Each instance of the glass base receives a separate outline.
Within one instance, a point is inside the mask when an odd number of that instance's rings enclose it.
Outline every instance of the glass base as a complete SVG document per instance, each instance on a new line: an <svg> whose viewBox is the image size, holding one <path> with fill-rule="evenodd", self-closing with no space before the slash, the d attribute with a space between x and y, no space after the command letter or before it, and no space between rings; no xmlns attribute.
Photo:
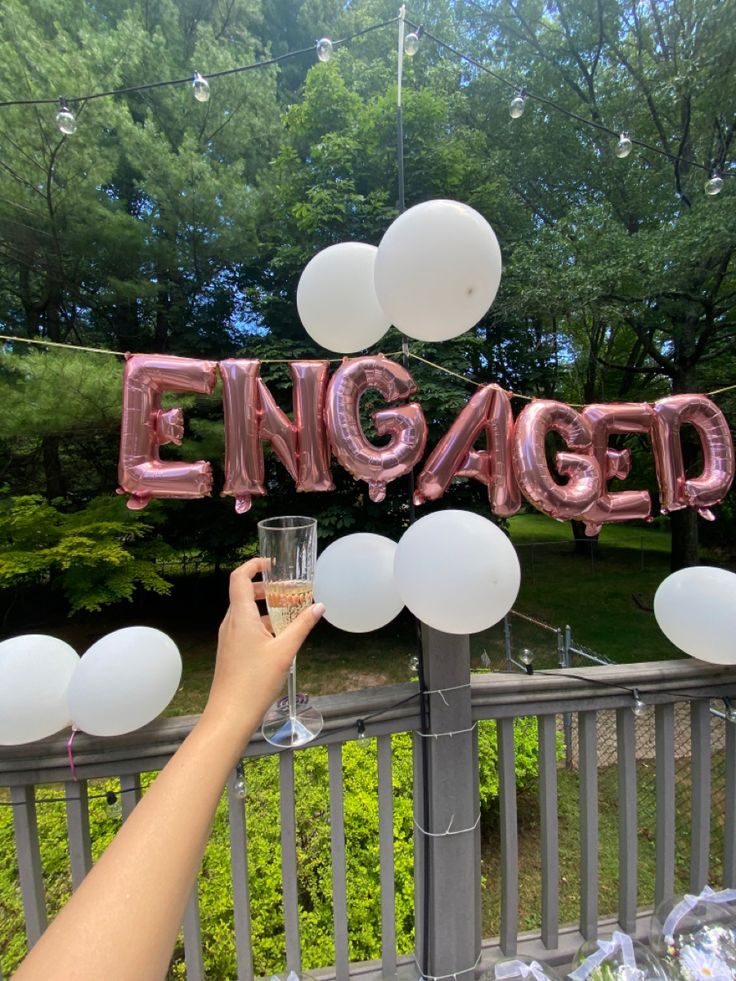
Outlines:
<svg viewBox="0 0 736 981"><path fill-rule="evenodd" d="M314 708L305 695L298 695L293 717L289 712L288 698L283 698L273 704L266 714L262 726L262 733L267 742L281 748L291 748L303 745L316 738L323 728L323 718L320 712Z"/></svg>

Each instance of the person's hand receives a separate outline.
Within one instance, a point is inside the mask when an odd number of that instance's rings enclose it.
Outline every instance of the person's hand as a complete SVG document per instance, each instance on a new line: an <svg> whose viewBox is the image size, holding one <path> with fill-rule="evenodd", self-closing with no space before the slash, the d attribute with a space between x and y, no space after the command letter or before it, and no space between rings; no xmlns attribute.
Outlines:
<svg viewBox="0 0 736 981"><path fill-rule="evenodd" d="M219 630L217 659L213 681L205 713L221 720L241 721L245 732L249 720L256 716L259 721L283 687L289 667L299 648L324 612L324 605L318 604L308 607L276 637L272 634L268 617L262 617L255 602L265 597L262 582L253 582L253 577L265 568L268 560L257 558L247 562L232 573L230 580L230 606Z"/></svg>

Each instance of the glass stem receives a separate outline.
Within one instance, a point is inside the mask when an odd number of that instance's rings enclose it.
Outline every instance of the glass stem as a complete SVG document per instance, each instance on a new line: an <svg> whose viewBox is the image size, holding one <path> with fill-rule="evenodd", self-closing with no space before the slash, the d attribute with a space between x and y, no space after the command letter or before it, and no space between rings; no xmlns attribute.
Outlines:
<svg viewBox="0 0 736 981"><path fill-rule="evenodd" d="M297 713L297 700L296 677L296 659L295 657L290 666L287 681L288 705L290 722L294 723Z"/></svg>

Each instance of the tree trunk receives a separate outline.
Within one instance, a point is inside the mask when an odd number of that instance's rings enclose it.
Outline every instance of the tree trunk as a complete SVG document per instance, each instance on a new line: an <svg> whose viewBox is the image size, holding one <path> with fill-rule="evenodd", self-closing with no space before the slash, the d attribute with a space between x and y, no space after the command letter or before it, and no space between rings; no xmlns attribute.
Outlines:
<svg viewBox="0 0 736 981"><path fill-rule="evenodd" d="M60 437L53 435L49 435L42 438L42 449L43 463L46 485L46 496L48 500L65 497L66 491L66 482L60 458Z"/></svg>
<svg viewBox="0 0 736 981"><path fill-rule="evenodd" d="M671 572L687 567L697 565L699 560L699 539L697 519L697 512L690 508L680 509L669 514L672 537L671 548Z"/></svg>

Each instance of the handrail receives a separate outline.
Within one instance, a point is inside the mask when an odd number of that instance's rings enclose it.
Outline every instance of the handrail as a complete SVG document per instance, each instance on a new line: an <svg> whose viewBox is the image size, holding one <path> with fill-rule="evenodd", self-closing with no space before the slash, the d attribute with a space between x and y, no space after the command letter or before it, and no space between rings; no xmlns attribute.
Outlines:
<svg viewBox="0 0 736 981"><path fill-rule="evenodd" d="M196 723L198 714L171 718L161 718L131 733L113 737L97 737L78 732L73 745L75 771L80 780L116 775L121 773L160 769L179 747ZM417 686L414 682L317 697L313 699L326 720L323 732L310 746L328 745L354 737L357 717L376 716L365 721L366 735L375 736L416 729L420 724ZM0 747L0 786L42 784L69 779L67 744L69 735L67 731L36 742L17 746ZM242 754L250 757L268 755L278 752L257 732Z"/></svg>
<svg viewBox="0 0 736 981"><path fill-rule="evenodd" d="M583 708L593 710L622 708L632 705L632 692L635 688L647 703L659 704L696 698L720 697L736 694L736 671L730 666L708 664L690 659L557 669L552 672L539 672L529 676L516 673L490 673L471 676L474 714L475 718L504 718L522 715L574 712Z"/></svg>
<svg viewBox="0 0 736 981"><path fill-rule="evenodd" d="M630 706L632 695L623 688L610 687L618 684L638 691L645 701L656 704L681 700L684 693L696 698L736 696L736 672L730 667L687 659L554 670L554 674L537 673L530 675L494 672L470 675L474 719L505 718L521 715L539 715ZM134 732L122 736L103 738L79 734L74 741L74 766L80 779L160 768L184 740L198 719L197 714L158 720ZM317 697L313 700L325 718L325 731L312 745L327 745L353 737L356 719L377 714L365 722L366 735L375 736L420 728L418 689L414 682ZM67 732L30 744L0 748L0 786L38 784L68 779ZM243 755L260 756L275 752L257 732Z"/></svg>

